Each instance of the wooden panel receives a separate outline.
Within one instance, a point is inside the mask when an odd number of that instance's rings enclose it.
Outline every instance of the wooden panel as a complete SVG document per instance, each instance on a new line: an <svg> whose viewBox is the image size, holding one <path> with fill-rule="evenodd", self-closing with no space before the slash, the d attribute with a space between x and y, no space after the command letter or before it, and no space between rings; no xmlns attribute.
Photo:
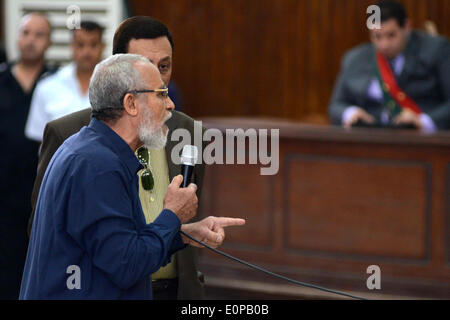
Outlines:
<svg viewBox="0 0 450 320"><path fill-rule="evenodd" d="M375 1L368 0L240 0L226 1L222 0L140 1L129 1L135 14L152 15L167 24L172 31L175 43L173 79L179 84L183 94L185 111L192 116L267 116L323 123L327 121L327 107L343 53L357 44L368 41L368 32L366 28L366 8ZM435 21L441 33L450 37L450 0L403 0L416 28L421 28L426 18Z"/></svg>
<svg viewBox="0 0 450 320"><path fill-rule="evenodd" d="M247 225L230 230L223 248L225 252L295 279L340 290L356 291L367 297L403 297L407 296L445 298L450 298L449 228L450 224L450 133L444 132L431 135L424 135L414 131L357 129L347 130L338 127L316 126L267 119L261 120L245 118L203 118L204 126L221 129L280 128L279 173L267 179L259 175L259 166L241 165L208 167L202 203L200 207L201 215L216 214L248 218ZM296 290L298 288L249 269L206 250L201 250L200 269L218 290L222 287L238 290L232 283L239 283L242 288L260 288L260 298L280 297L291 293L295 297L312 294ZM380 266L382 274L382 290L377 292L366 289L367 267L373 264ZM273 295L264 292L266 282L271 284ZM247 292L243 289L242 298L247 297Z"/></svg>
<svg viewBox="0 0 450 320"><path fill-rule="evenodd" d="M241 217L240 213L245 212L245 217L247 226L245 232L241 232L238 227L237 229L230 228L227 237L231 240L227 242L226 246L233 247L238 243L241 249L269 250L273 242L273 187L271 182L272 178L267 176L260 176L259 171L259 167L254 165L213 165L208 168L208 172L214 172L214 175L206 175L207 180L206 185L214 187L204 191L207 193L202 195L202 203L204 215L224 216L235 217ZM246 189L241 189L250 180L254 182ZM258 201L254 201L254 194L258 195ZM222 197L223 193L228 196Z"/></svg>
<svg viewBox="0 0 450 320"><path fill-rule="evenodd" d="M428 256L428 230L430 189L428 183L427 165L405 161L385 161L365 159L297 155L289 156L285 163L287 169L285 173L287 181L285 190L286 198L286 245L289 250L298 254L330 255L342 258L374 257L396 259L400 258L425 260Z"/></svg>

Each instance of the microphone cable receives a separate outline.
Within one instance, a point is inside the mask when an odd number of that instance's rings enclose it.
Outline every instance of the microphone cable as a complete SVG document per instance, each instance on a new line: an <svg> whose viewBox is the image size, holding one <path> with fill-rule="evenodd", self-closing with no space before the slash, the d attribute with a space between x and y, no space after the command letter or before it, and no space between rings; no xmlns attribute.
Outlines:
<svg viewBox="0 0 450 320"><path fill-rule="evenodd" d="M288 281L297 285L311 288L316 289L330 293L347 297L358 300L369 300L365 298L338 291L319 286L299 281L280 275L258 266L247 262L235 257L228 254L212 247L203 242L196 239L191 236L180 230L180 233L188 238L193 241L205 247L214 252L227 258L237 262L245 265L250 268L255 269L262 272L274 277Z"/></svg>

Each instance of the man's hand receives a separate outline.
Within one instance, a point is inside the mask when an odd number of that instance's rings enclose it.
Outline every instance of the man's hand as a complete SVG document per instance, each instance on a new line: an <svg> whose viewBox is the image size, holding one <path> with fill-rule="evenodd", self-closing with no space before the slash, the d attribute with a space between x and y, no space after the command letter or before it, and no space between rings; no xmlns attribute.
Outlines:
<svg viewBox="0 0 450 320"><path fill-rule="evenodd" d="M181 228L182 231L196 239L201 241L215 248L221 245L225 238L225 233L224 228L230 226L240 226L245 224L245 219L222 217L216 217L210 216L198 222L187 224L182 225ZM201 245L191 240L184 236L182 236L183 242L189 244L193 246L202 247Z"/></svg>
<svg viewBox="0 0 450 320"><path fill-rule="evenodd" d="M422 123L420 119L419 115L408 109L403 109L402 112L393 119L393 123L396 125L412 125L419 129L420 130L422 130Z"/></svg>
<svg viewBox="0 0 450 320"><path fill-rule="evenodd" d="M371 115L361 108L357 107L350 117L347 119L345 123L343 123L343 126L348 129L349 128L353 125L360 121L364 122L368 124L372 124L375 123L375 118Z"/></svg>
<svg viewBox="0 0 450 320"><path fill-rule="evenodd" d="M168 209L172 211L177 215L180 220L182 224L187 222L195 216L197 211L198 205L198 199L196 195L197 186L193 183L189 184L186 188L179 188L183 180L183 175L179 175L174 177L172 181L168 187L164 200L164 209Z"/></svg>

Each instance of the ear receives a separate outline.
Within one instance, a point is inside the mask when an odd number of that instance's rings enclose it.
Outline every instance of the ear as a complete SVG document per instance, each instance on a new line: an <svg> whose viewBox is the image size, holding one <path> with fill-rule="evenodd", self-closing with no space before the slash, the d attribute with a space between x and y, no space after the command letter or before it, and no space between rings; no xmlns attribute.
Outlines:
<svg viewBox="0 0 450 320"><path fill-rule="evenodd" d="M132 93L126 93L122 101L125 112L126 112L131 116L137 116L138 112L138 108L137 101L134 95L130 94Z"/></svg>

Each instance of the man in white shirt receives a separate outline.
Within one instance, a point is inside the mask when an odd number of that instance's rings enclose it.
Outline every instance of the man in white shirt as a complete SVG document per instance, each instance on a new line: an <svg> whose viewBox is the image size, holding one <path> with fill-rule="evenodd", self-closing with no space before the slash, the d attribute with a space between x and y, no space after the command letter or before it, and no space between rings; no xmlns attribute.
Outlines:
<svg viewBox="0 0 450 320"><path fill-rule="evenodd" d="M38 84L33 95L30 111L25 129L25 133L28 138L41 142L45 126L48 122L68 114L90 107L88 93L89 83L93 70L97 63L101 61L104 45L102 41L103 29L99 24L91 21L85 21L80 24L80 29L75 29L73 33L72 46L73 62L62 68L56 73L41 80Z"/></svg>

